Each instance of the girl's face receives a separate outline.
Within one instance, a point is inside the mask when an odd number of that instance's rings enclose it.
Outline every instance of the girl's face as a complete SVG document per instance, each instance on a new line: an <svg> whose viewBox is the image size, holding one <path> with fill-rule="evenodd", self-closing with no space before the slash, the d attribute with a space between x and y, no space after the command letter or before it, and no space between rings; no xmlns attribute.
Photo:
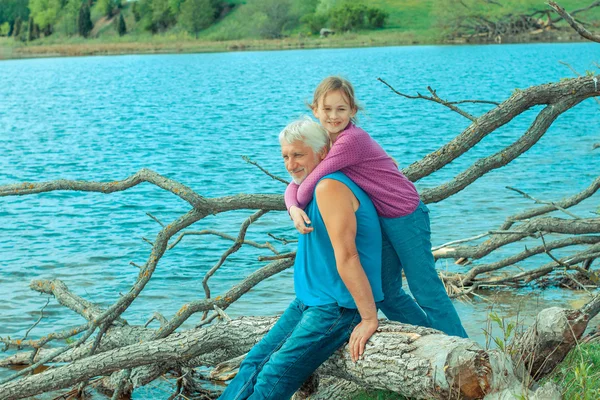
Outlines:
<svg viewBox="0 0 600 400"><path fill-rule="evenodd" d="M335 90L324 94L320 100L317 106L313 111L314 116L319 120L321 124L327 131L334 141L338 134L346 128L356 113L356 109L351 108L347 98L343 92L339 90Z"/></svg>

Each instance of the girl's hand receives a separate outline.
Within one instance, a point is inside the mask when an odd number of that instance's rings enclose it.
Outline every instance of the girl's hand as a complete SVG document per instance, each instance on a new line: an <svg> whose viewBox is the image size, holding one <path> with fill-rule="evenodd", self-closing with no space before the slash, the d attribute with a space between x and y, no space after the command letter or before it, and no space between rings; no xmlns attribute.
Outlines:
<svg viewBox="0 0 600 400"><path fill-rule="evenodd" d="M294 223L295 228L302 234L306 234L312 232L314 228L309 226L311 222L309 218L305 212L300 207L292 206L289 211L290 212L290 216Z"/></svg>

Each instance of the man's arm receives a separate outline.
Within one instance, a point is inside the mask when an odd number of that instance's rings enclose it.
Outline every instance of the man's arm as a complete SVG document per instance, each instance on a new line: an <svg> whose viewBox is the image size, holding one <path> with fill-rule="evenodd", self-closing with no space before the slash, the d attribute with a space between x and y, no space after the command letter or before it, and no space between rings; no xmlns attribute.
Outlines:
<svg viewBox="0 0 600 400"><path fill-rule="evenodd" d="M364 351L365 344L376 330L378 326L377 312L370 284L361 264L355 241L357 228L355 212L359 205L358 201L349 188L341 182L329 179L324 179L317 185L316 194L316 200L334 250L338 273L352 296L361 316L361 321L352 332L349 345L352 360L357 361Z"/></svg>

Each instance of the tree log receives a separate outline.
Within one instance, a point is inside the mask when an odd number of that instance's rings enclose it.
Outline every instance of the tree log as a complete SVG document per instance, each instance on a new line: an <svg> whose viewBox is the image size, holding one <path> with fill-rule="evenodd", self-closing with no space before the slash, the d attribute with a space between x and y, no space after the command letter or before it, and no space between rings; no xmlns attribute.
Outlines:
<svg viewBox="0 0 600 400"><path fill-rule="evenodd" d="M370 340L363 358L357 363L351 362L346 345L338 351L317 370L321 376L338 378L333 386L352 392L354 387L350 382L363 388L390 390L411 398L445 399L456 396L467 399L479 399L491 394L507 391L513 394L532 395L522 381L509 356L498 351L486 351L471 340L447 336L432 329L382 321L379 330ZM112 335L132 344L103 352L42 373L0 386L0 397L4 399L18 399L70 386L93 377L106 375L121 369L133 369L132 381L134 386L140 386L162 374L171 366L193 367L200 365L214 366L219 363L244 354L271 328L277 318L257 317L243 317L230 321L173 334L165 338L139 343L139 339L148 335L151 330L125 326L114 327ZM520 343L520 348L534 349L522 353L517 362L523 362L540 376L550 371L566 354L586 327L590 316L584 312L551 308L540 313L534 326L527 331ZM322 393L331 393L331 389L321 386L315 398L324 398ZM125 339L122 333L131 328L139 329ZM597 310L597 306L593 302L585 310ZM112 333L108 331L105 340L110 340ZM332 382L329 377L323 382Z"/></svg>

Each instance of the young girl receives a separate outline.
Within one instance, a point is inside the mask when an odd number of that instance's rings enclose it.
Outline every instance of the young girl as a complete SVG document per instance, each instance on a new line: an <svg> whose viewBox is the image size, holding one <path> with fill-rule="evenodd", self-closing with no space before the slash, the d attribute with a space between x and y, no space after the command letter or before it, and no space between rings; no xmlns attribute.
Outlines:
<svg viewBox="0 0 600 400"><path fill-rule="evenodd" d="M311 201L317 182L326 175L338 171L343 172L366 192L374 203L379 216L383 238L382 261L382 280L385 299L380 307L390 320L435 328L449 335L468 337L435 269L435 261L431 252L429 210L421 201L415 187L398 169L395 163L379 145L363 130L354 124L359 107L356 102L352 85L345 79L338 77L328 77L319 84L315 91L311 107L314 115L327 131L333 144L327 156L300 185L291 182L285 193L285 201L296 228L303 234L311 232L310 221L302 209ZM408 284L416 302L402 290L402 268L406 276Z"/></svg>

